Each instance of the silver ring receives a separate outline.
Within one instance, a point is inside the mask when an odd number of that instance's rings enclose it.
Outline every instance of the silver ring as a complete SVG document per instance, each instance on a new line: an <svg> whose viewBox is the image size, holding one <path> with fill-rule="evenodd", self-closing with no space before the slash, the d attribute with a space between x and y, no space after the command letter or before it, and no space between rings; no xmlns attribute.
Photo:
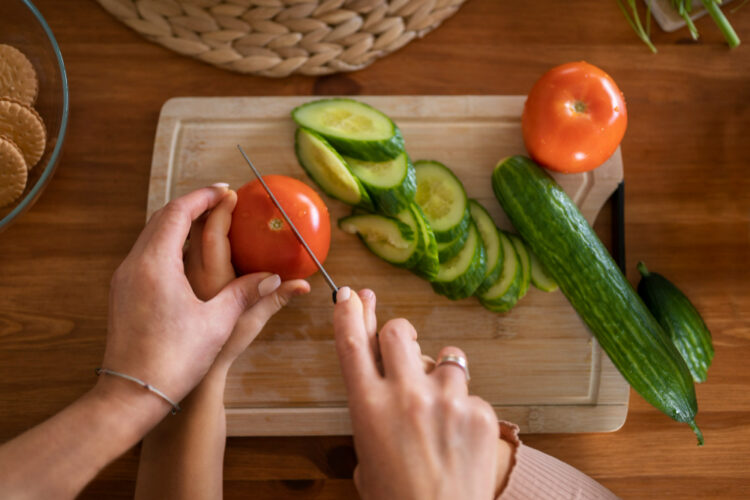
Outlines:
<svg viewBox="0 0 750 500"><path fill-rule="evenodd" d="M465 357L457 355L449 355L442 356L436 363L436 368L437 368L444 364L451 364L456 366L462 369L466 377L467 382L471 379L468 366L468 363Z"/></svg>

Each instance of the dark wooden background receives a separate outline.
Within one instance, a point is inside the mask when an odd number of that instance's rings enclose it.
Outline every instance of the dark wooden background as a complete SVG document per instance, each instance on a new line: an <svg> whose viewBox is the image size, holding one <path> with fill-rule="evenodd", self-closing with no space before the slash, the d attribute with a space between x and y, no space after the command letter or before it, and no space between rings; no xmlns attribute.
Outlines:
<svg viewBox="0 0 750 500"><path fill-rule="evenodd" d="M275 80L234 75L180 56L147 42L112 18L92 0L36 1L58 38L69 73L71 105L68 135L58 172L41 199L19 222L0 235L0 441L4 441L55 413L90 387L104 347L109 279L143 226L153 139L158 113L165 100L175 96L354 94L524 94L546 69L564 62L584 59L609 71L626 95L630 124L622 147L625 160L628 276L636 280L635 263L641 259L676 282L695 302L713 332L716 354L708 382L698 387L699 419L707 444L699 449L687 426L675 424L632 393L628 420L620 431L608 434L524 436L525 442L574 465L625 498L747 498L750 494L750 207L750 6L730 16L745 44L730 52L708 18L697 23L704 40L692 44L685 31L654 36L661 53L653 56L634 36L613 0L539 0L532 2L472 0L435 32L357 73L320 78L298 77ZM350 478L354 460L350 437L316 438L231 438L227 444L225 496L231 498L351 498L356 495ZM137 448L104 470L82 495L87 498L131 498L137 461Z"/></svg>

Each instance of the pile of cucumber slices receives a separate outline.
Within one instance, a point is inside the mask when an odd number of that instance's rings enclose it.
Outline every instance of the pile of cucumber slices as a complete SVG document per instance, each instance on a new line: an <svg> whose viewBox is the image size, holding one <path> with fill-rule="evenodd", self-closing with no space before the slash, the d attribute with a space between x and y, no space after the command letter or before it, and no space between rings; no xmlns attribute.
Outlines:
<svg viewBox="0 0 750 500"><path fill-rule="evenodd" d="M352 99L335 98L314 101L295 108L291 115L299 126L295 135L295 151L300 164L315 183L328 195L354 207L352 214L339 220L339 227L347 233L356 234L375 255L395 266L409 269L430 282L435 291L455 301L475 295L484 307L495 312L509 311L526 293L530 282L543 291L556 291L557 285L519 237L499 229L485 208L475 200L469 199L461 182L449 168L437 161L411 161L406 151L402 132L387 115L368 105Z"/></svg>

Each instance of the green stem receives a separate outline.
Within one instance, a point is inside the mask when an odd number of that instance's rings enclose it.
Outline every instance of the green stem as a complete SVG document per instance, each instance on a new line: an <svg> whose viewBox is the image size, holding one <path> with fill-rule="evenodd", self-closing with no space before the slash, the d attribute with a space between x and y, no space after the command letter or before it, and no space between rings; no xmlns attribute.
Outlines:
<svg viewBox="0 0 750 500"><path fill-rule="evenodd" d="M740 39L731 25L721 10L716 0L701 0L704 6L717 25L724 36L730 48L734 48L740 45Z"/></svg>
<svg viewBox="0 0 750 500"><path fill-rule="evenodd" d="M618 6L623 13L627 21L640 39L646 44L653 53L657 53L657 49L653 44L650 39L649 33L644 29L639 17L635 0L627 0L632 10L632 15L627 9L622 0L616 0ZM649 12L650 14L650 6L647 6Z"/></svg>
<svg viewBox="0 0 750 500"><path fill-rule="evenodd" d="M643 262L639 261L637 265L637 268L640 273L643 277L647 277L651 274L650 273Z"/></svg>
<svg viewBox="0 0 750 500"><path fill-rule="evenodd" d="M694 432L696 434L698 441L698 446L703 446L704 442L704 438L702 433L694 421L689 421L688 424Z"/></svg>

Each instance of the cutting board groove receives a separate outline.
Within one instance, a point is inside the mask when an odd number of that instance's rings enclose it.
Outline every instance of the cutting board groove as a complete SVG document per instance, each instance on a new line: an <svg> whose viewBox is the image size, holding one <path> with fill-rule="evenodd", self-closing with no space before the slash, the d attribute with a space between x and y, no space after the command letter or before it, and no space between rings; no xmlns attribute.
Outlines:
<svg viewBox="0 0 750 500"><path fill-rule="evenodd" d="M547 294L534 289L509 313L502 315L485 311L474 298L453 302L435 294L428 283L405 270L392 267L369 253L357 239L334 228L336 220L350 211L343 203L325 197L334 225L331 250L325 266L339 285L373 288L378 297L378 318L381 323L393 317L406 317L416 326L423 352L434 356L447 343L466 350L472 369L471 391L490 401L500 418L515 421L526 432L569 432L610 431L619 428L626 418L629 388L560 292ZM254 344L237 361L230 372L225 395L229 435L322 435L351 433L345 395L332 340L330 295L321 275L311 276L312 294L298 299L274 317ZM147 210L148 216L171 199L199 187L224 181L236 189L253 177L235 147L240 143L264 174L285 174L312 184L295 161L293 146L294 125L288 112L311 97L176 98L162 107L155 142ZM491 192L490 172L501 157L524 152L519 122L524 100L523 96L365 96L358 98L388 113L401 127L412 159L436 159L450 166L462 180L469 195L482 202L501 228L513 228ZM555 176L591 223L622 178L622 162L619 150L600 169L584 174Z"/></svg>

